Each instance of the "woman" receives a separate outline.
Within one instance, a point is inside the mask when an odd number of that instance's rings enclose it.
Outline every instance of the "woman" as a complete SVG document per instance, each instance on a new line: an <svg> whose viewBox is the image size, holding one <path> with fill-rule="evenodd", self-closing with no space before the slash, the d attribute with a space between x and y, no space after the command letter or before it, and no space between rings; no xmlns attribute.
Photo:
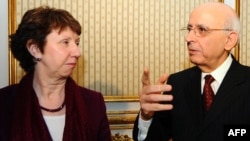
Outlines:
<svg viewBox="0 0 250 141"><path fill-rule="evenodd" d="M111 140L111 135L108 122L104 100L100 93L84 88L77 85L70 76L74 69L81 54L79 46L81 30L80 24L71 14L64 10L47 7L39 7L27 11L24 15L18 28L15 33L10 36L10 48L13 55L20 63L21 67L25 70L26 74L21 80L19 84L13 85L0 89L0 141L8 140L17 141L68 141L105 141Z"/></svg>

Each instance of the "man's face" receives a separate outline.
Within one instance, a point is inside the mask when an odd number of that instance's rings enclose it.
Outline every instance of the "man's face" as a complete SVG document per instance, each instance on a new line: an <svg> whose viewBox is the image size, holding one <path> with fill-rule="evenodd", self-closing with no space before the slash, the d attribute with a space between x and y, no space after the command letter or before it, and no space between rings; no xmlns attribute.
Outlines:
<svg viewBox="0 0 250 141"><path fill-rule="evenodd" d="M228 51L226 50L225 49L226 42L228 37L226 33L228 31L220 30L211 30L214 29L224 29L225 17L224 17L217 13L212 11L197 9L191 13L189 21L187 28L189 29L189 33L185 36L185 39L187 43L189 53L190 61L198 66L205 71L210 72L215 69L221 64L222 64L228 55Z"/></svg>

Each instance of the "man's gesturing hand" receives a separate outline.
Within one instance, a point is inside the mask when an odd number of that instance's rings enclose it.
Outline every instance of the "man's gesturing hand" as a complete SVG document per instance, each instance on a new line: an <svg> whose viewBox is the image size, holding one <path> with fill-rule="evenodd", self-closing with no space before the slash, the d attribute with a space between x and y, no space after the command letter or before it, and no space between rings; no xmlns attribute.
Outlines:
<svg viewBox="0 0 250 141"><path fill-rule="evenodd" d="M174 96L170 95L162 95L163 92L167 91L171 91L172 88L171 85L167 85L166 82L168 78L168 74L164 74L160 77L155 85L152 85L149 78L149 70L146 68L145 67L142 77L142 89L139 94L140 98L141 114L141 118L144 120L148 120L152 118L154 114L155 111L170 110L173 108L173 105L169 104L161 104L159 103L165 101L167 102L172 100Z"/></svg>

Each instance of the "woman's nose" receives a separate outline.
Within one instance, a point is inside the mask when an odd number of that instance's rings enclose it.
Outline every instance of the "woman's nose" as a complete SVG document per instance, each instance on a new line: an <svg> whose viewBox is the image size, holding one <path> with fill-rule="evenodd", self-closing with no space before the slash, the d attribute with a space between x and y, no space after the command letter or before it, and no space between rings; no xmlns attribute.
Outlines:
<svg viewBox="0 0 250 141"><path fill-rule="evenodd" d="M76 44L73 48L72 52L72 56L79 58L81 55L81 51L79 46L77 45Z"/></svg>

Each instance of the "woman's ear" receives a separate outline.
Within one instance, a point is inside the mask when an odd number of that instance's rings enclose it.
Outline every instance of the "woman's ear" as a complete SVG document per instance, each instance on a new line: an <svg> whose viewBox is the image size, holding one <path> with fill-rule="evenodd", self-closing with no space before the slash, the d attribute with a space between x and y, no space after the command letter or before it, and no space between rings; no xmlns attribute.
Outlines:
<svg viewBox="0 0 250 141"><path fill-rule="evenodd" d="M239 36L237 32L230 32L228 35L228 37L226 41L225 49L229 51L237 45Z"/></svg>
<svg viewBox="0 0 250 141"><path fill-rule="evenodd" d="M26 46L27 49L31 55L35 58L41 58L41 53L39 48L37 44L31 39L27 41Z"/></svg>

